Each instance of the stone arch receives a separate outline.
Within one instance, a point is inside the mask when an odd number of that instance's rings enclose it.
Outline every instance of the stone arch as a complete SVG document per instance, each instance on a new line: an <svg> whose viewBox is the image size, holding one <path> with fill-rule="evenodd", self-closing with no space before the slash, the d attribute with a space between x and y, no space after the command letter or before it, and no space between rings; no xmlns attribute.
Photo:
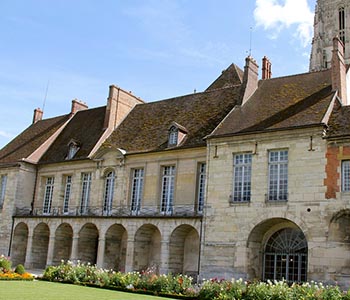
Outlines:
<svg viewBox="0 0 350 300"><path fill-rule="evenodd" d="M266 257L268 251L267 247L274 239L278 239L282 237L281 234L284 235L286 240L291 239L289 240L295 239L302 240L306 245L306 251L304 248L302 255L302 260L297 267L300 267L305 275L300 277L301 281L305 281L307 272L307 240L301 228L296 224L290 220L283 218L271 218L257 224L250 233L247 242L247 270L249 278L270 279L268 274L265 273L266 264L271 257ZM276 259L284 260L285 258L278 257ZM288 255L293 253L282 253ZM294 260L294 257L290 258ZM278 254L274 253L272 255Z"/></svg>
<svg viewBox="0 0 350 300"><path fill-rule="evenodd" d="M139 228L135 234L134 246L133 269L139 271L145 270L148 268L154 268L158 272L160 267L161 259L160 255L161 251L161 233L157 227L151 224L145 224Z"/></svg>
<svg viewBox="0 0 350 300"><path fill-rule="evenodd" d="M17 266L19 264L25 264L26 252L27 248L28 236L28 226L24 223L22 222L17 224L14 230L11 251L11 258L13 265L13 266Z"/></svg>
<svg viewBox="0 0 350 300"><path fill-rule="evenodd" d="M97 260L97 251L98 247L99 233L97 228L94 224L90 223L86 223L81 229L79 233L78 248L78 258L81 262L86 263L96 264Z"/></svg>
<svg viewBox="0 0 350 300"><path fill-rule="evenodd" d="M118 271L125 271L127 241L128 234L124 226L118 224L114 224L106 231L105 240L104 264L104 268L108 269L112 269Z"/></svg>
<svg viewBox="0 0 350 300"><path fill-rule="evenodd" d="M177 227L172 233L170 237L169 250L169 272L175 274L180 273L192 276L192 277L196 278L198 274L198 268L199 254L200 246L199 235L196 229L189 225L184 224Z"/></svg>
<svg viewBox="0 0 350 300"><path fill-rule="evenodd" d="M328 250L327 248L328 257L333 258L332 266L335 271L335 276L333 279L338 282L341 283L348 280L347 277L350 272L350 209L346 209L338 212L332 217L329 227L328 242Z"/></svg>
<svg viewBox="0 0 350 300"><path fill-rule="evenodd" d="M65 223L61 223L57 228L55 234L54 250L53 255L53 259L52 263L57 266L61 261L62 260L66 261L69 260L71 253L72 245L73 231L72 227L69 224Z"/></svg>
<svg viewBox="0 0 350 300"><path fill-rule="evenodd" d="M39 223L34 229L33 234L32 255L32 264L33 268L38 269L44 269L46 266L47 257L48 249L49 242L50 232L49 226L45 223Z"/></svg>

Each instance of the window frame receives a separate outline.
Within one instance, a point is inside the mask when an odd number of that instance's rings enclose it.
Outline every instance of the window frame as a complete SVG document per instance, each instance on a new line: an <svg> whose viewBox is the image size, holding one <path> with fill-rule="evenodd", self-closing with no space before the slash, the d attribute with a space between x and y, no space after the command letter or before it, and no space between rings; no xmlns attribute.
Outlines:
<svg viewBox="0 0 350 300"><path fill-rule="evenodd" d="M350 160L342 160L341 163L341 191L344 192L350 192Z"/></svg>
<svg viewBox="0 0 350 300"><path fill-rule="evenodd" d="M52 204L54 187L54 176L47 176L49 177L45 177L45 187L44 191L43 208L43 215L50 215L51 213Z"/></svg>
<svg viewBox="0 0 350 300"><path fill-rule="evenodd" d="M115 172L114 170L110 170L106 172L104 183L104 189L103 214L106 215L110 215L112 212L113 200L114 196L115 180L116 179Z"/></svg>
<svg viewBox="0 0 350 300"><path fill-rule="evenodd" d="M161 188L160 207L160 212L166 214L170 214L174 211L173 210L175 190L175 186L176 166L174 165L165 165L167 166L162 166ZM169 172L166 171L169 170Z"/></svg>
<svg viewBox="0 0 350 300"><path fill-rule="evenodd" d="M143 199L144 179L144 168L140 167L142 168L133 168L131 171L132 176L131 183L130 207L130 211L134 214L138 214L141 208L142 201Z"/></svg>
<svg viewBox="0 0 350 300"><path fill-rule="evenodd" d="M2 209L4 204L6 194L7 178L7 174L3 174L2 176L1 174L0 191L0 209Z"/></svg>
<svg viewBox="0 0 350 300"><path fill-rule="evenodd" d="M63 203L63 214L68 214L69 212L69 204L71 196L72 190L72 175L65 175L65 183Z"/></svg>
<svg viewBox="0 0 350 300"><path fill-rule="evenodd" d="M81 193L79 209L80 214L86 214L88 211L90 199L91 190L92 176L92 172L85 172L81 174Z"/></svg>
<svg viewBox="0 0 350 300"><path fill-rule="evenodd" d="M289 149L278 149L276 150L268 150L268 188L267 201L272 202L287 202L288 200L289 171ZM277 152L277 160L272 160L272 154ZM286 160L282 160L282 153L286 154ZM277 169L276 178L275 179L272 177ZM276 188L276 192L274 193L275 189L271 189L274 184ZM283 180L287 182L283 186ZM272 168L276 166L278 169L274 168ZM285 178L282 177L285 176Z"/></svg>
<svg viewBox="0 0 350 300"><path fill-rule="evenodd" d="M251 200L251 194L252 162L253 154L250 152L243 152L241 153L237 153L233 154L233 175L232 188L233 186L232 195L232 203L249 203ZM239 183L240 186L236 194L236 189ZM242 157L241 161L237 161L238 157ZM248 157L250 159L247 161Z"/></svg>
<svg viewBox="0 0 350 300"><path fill-rule="evenodd" d="M168 145L171 146L176 146L178 145L179 129L174 125L170 127L169 132Z"/></svg>
<svg viewBox="0 0 350 300"><path fill-rule="evenodd" d="M198 213L202 213L203 211L205 201L206 189L206 172L207 166L206 162L200 162L199 164L198 162L197 175L197 185L196 210Z"/></svg>

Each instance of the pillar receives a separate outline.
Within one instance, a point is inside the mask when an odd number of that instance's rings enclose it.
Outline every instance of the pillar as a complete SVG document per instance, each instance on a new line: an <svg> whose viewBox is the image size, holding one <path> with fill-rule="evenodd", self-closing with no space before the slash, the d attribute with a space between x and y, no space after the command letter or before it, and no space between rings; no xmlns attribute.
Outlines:
<svg viewBox="0 0 350 300"><path fill-rule="evenodd" d="M125 272L129 272L133 271L133 267L134 253L134 240L130 239L127 240L126 257L125 268Z"/></svg>

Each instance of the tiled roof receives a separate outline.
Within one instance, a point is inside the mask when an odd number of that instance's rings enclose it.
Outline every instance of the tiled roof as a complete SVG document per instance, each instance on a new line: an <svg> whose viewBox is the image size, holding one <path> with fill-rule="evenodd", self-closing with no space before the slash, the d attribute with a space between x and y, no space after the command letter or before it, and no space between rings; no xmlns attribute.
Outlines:
<svg viewBox="0 0 350 300"><path fill-rule="evenodd" d="M268 130L276 130L311 125L320 124L327 110L334 95L331 85L331 75L330 70L320 72L308 73L259 81L259 86L257 90L247 102L241 106L237 106L217 128L210 137L256 132Z"/></svg>
<svg viewBox="0 0 350 300"><path fill-rule="evenodd" d="M8 144L0 150L0 164L14 163L20 160L29 156L51 136L55 132L69 119L69 115L65 115L56 117L42 120L36 123L31 125Z"/></svg>
<svg viewBox="0 0 350 300"><path fill-rule="evenodd" d="M338 103L337 103L331 115L328 125L327 137L333 138L336 137L345 137L345 136L349 137L350 135L350 106L342 106Z"/></svg>
<svg viewBox="0 0 350 300"><path fill-rule="evenodd" d="M207 91L212 90L220 88L224 88L231 87L236 85L240 85L242 82L243 76L243 72L237 65L233 64L231 64L227 69L223 71L221 75L205 90Z"/></svg>
<svg viewBox="0 0 350 300"><path fill-rule="evenodd" d="M93 148L100 138L104 131L103 129L106 107L104 106L98 108L83 110L76 113L41 159L38 163L49 163L65 161L68 153L68 146L71 141L77 142L80 148L72 160L82 159L87 158Z"/></svg>
<svg viewBox="0 0 350 300"><path fill-rule="evenodd" d="M161 101L138 105L134 108L120 125L105 142L102 147L108 147L112 146L124 149L129 153L133 153L164 150L168 148L168 131L170 127L174 122L186 128L188 133L185 139L178 148L185 148L201 146L205 146L206 144L203 138L211 132L230 111L238 100L240 90L240 86L212 90L201 93L197 93Z"/></svg>

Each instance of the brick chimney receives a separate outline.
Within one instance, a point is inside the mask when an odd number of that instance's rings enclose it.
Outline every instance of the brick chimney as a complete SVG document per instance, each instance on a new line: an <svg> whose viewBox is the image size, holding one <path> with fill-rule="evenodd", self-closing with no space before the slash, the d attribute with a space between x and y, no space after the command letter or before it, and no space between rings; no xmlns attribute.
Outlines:
<svg viewBox="0 0 350 300"><path fill-rule="evenodd" d="M259 67L254 59L250 56L249 55L246 59L246 64L244 68L244 72L243 79L241 95L241 105L245 105L243 104L251 97L258 87L258 73Z"/></svg>
<svg viewBox="0 0 350 300"><path fill-rule="evenodd" d="M34 108L33 123L33 124L37 123L37 122L42 120L43 116L43 112L40 108L36 108L35 110Z"/></svg>
<svg viewBox="0 0 350 300"><path fill-rule="evenodd" d="M262 80L269 79L270 79L272 75L271 68L272 65L269 59L265 56L264 57L262 60Z"/></svg>
<svg viewBox="0 0 350 300"><path fill-rule="evenodd" d="M78 111L88 109L88 105L84 102L81 101L77 99L73 99L72 101L71 110L71 114L75 114Z"/></svg>
<svg viewBox="0 0 350 300"><path fill-rule="evenodd" d="M106 114L105 112L104 128L113 128L113 130L116 126L116 121L118 105L119 96L120 92L120 88L114 85L110 85L109 88L109 95L107 101Z"/></svg>
<svg viewBox="0 0 350 300"><path fill-rule="evenodd" d="M343 105L347 105L347 98L346 75L346 66L344 58L344 45L338 36L333 39L332 61L331 65L332 73L332 88L334 91L338 90L338 96L341 100Z"/></svg>

